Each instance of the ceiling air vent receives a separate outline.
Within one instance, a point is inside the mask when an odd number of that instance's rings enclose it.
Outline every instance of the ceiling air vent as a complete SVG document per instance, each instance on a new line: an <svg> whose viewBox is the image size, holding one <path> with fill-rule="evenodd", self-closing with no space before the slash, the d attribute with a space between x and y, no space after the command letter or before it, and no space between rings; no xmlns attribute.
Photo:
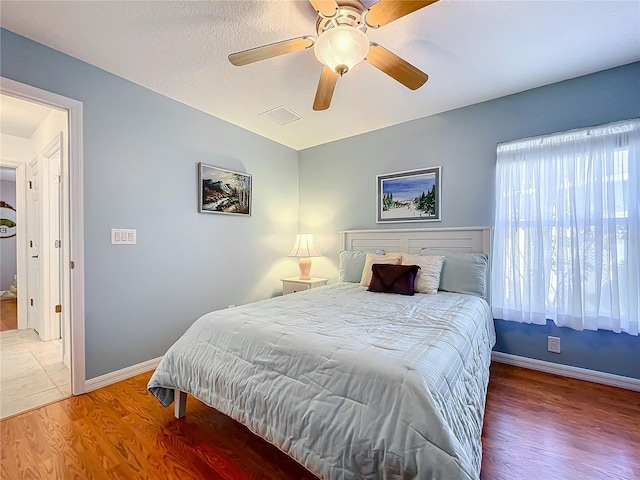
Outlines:
<svg viewBox="0 0 640 480"><path fill-rule="evenodd" d="M279 106L271 110L261 113L260 116L263 116L281 125L283 125L297 121L302 119L302 117L287 108L283 106Z"/></svg>

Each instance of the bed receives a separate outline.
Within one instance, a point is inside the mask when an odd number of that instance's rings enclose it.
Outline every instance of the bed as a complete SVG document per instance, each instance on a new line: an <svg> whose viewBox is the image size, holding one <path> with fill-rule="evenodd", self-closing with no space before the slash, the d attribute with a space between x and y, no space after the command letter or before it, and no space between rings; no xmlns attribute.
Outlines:
<svg viewBox="0 0 640 480"><path fill-rule="evenodd" d="M188 393L239 422L293 458L322 479L384 479L437 478L450 480L479 478L481 462L481 435L491 350L496 339L489 304L481 295L438 290L437 294L404 295L372 292L346 276L341 257L341 282L317 288L204 315L169 349L148 383L149 391L166 407L175 401L175 415L182 418ZM342 231L342 250L353 257L393 252L436 258L443 252L443 275L450 266L450 271L437 286L455 288L456 255L479 254L487 259L490 242L490 228L465 229L401 229ZM489 275L487 268L478 275Z"/></svg>

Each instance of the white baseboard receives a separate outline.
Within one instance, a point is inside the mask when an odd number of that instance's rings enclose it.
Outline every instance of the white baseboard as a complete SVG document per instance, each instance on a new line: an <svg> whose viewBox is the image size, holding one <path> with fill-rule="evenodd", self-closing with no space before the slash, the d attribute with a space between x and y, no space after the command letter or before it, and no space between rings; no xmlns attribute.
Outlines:
<svg viewBox="0 0 640 480"><path fill-rule="evenodd" d="M162 358L161 356L135 365L90 379L85 381L85 393L108 386L113 384L133 377L140 374L148 372L156 368Z"/></svg>
<svg viewBox="0 0 640 480"><path fill-rule="evenodd" d="M518 356L510 354L494 351L492 354L492 360L498 362L553 374L592 382L640 392L640 379L633 378L566 365Z"/></svg>

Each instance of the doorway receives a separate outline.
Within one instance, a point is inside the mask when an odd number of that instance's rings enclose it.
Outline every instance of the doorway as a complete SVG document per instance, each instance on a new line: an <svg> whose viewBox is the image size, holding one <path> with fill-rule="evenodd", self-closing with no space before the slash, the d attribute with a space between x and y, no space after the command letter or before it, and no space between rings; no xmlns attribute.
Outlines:
<svg viewBox="0 0 640 480"><path fill-rule="evenodd" d="M0 332L18 329L17 318L17 265L16 222L17 218L16 203L16 168L0 166L0 298Z"/></svg>
<svg viewBox="0 0 640 480"><path fill-rule="evenodd" d="M14 169L16 190L16 270L14 286L16 329L0 332L0 416L5 417L70 395L83 393L85 388L82 237L81 124L82 107L79 102L0 77L2 110L0 164L5 169Z"/></svg>
<svg viewBox="0 0 640 480"><path fill-rule="evenodd" d="M16 326L14 330L8 329L0 333L0 364L0 417L5 417L70 395L70 370L63 360L63 345L70 341L63 337L60 293L62 282L60 267L61 248L60 229L61 208L60 195L60 162L63 152L68 123L67 112L6 95L1 95L2 111L0 126L3 144L8 144L8 148L3 148L0 160L5 171L14 171L16 180L11 191L7 180L2 183L3 204L0 234L4 265L5 244L11 242L15 252L13 269L9 272L3 272L4 276L12 275L14 282L2 295L2 307L9 302L15 302L15 310L3 309L3 324ZM26 169L27 182L18 189L17 169ZM18 299L27 299L25 326L24 309L17 310ZM20 263L20 281L26 271L26 289L18 280L18 267ZM15 211L15 217L8 220L5 212ZM26 235L16 227L26 223ZM17 317L9 317L14 310ZM11 237L1 237L12 233Z"/></svg>

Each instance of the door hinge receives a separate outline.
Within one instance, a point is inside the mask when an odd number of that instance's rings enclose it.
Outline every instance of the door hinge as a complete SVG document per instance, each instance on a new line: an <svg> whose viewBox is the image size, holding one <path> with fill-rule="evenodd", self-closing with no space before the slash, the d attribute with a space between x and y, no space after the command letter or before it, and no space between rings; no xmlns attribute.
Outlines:
<svg viewBox="0 0 640 480"><path fill-rule="evenodd" d="M28 181L28 187L29 189L33 189L33 183L32 181Z"/></svg>
<svg viewBox="0 0 640 480"><path fill-rule="evenodd" d="M75 268L75 264L74 261L70 261L70 269L74 269Z"/></svg>
<svg viewBox="0 0 640 480"><path fill-rule="evenodd" d="M55 240L54 244L54 248L61 248L61 240Z"/></svg>
<svg viewBox="0 0 640 480"><path fill-rule="evenodd" d="M32 297L30 300L30 306L34 306L34 300Z"/></svg>
<svg viewBox="0 0 640 480"><path fill-rule="evenodd" d="M31 240L30 239L29 244L30 248L34 247L33 246L33 241Z"/></svg>
<svg viewBox="0 0 640 480"><path fill-rule="evenodd" d="M55 175L54 178L54 182L58 184L62 183L61 182L61 176L59 175Z"/></svg>
<svg viewBox="0 0 640 480"><path fill-rule="evenodd" d="M62 305L59 304L55 306L55 313L61 313L62 311Z"/></svg>

